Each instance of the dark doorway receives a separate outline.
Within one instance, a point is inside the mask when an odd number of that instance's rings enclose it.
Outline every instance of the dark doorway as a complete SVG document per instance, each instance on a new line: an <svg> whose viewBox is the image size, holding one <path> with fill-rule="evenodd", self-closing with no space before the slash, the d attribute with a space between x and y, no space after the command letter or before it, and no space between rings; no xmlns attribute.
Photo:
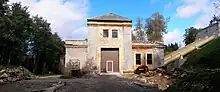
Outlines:
<svg viewBox="0 0 220 92"><path fill-rule="evenodd" d="M111 72L119 72L119 48L101 48L101 71L102 73Z"/></svg>

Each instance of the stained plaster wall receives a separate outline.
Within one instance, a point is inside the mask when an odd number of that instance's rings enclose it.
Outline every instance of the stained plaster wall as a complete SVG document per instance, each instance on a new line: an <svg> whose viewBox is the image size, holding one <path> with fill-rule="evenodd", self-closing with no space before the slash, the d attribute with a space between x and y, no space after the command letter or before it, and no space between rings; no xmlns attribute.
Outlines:
<svg viewBox="0 0 220 92"><path fill-rule="evenodd" d="M197 32L196 39L200 39L209 37L213 35L219 36L220 34L219 35L220 31L220 28L219 30L220 24L218 23L211 25L203 29L198 33Z"/></svg>
<svg viewBox="0 0 220 92"><path fill-rule="evenodd" d="M88 31L89 29L88 36L88 58L92 60L97 66L100 72L101 53L101 48L119 48L119 70L122 74L123 70L128 69L132 67L132 64L129 63L132 62L132 57L131 59L132 54L131 41L131 27L127 27L116 25L118 26L110 26L107 25L103 26L88 26ZM109 37L107 38L103 38L103 29L108 29L109 31ZM114 29L118 30L118 38L112 38L112 30Z"/></svg>
<svg viewBox="0 0 220 92"><path fill-rule="evenodd" d="M66 41L65 43L69 45L66 45L66 49L65 60L65 73L66 75L70 75L72 68L71 68L72 66L70 64L70 59L74 60L78 59L80 63L80 69L84 67L85 65L86 60L87 62L87 42L85 41L79 41L75 40L77 41Z"/></svg>
<svg viewBox="0 0 220 92"><path fill-rule="evenodd" d="M145 48L136 48L138 47L132 49L133 59L133 66L134 64L133 68L135 68L139 65L136 65L136 54L141 54L141 65L145 65L144 64L148 66L149 69L154 69L163 65L164 61L163 59L164 57L164 49L162 48L151 48L153 47ZM153 55L152 59L153 58L152 64L147 64L147 55L148 53Z"/></svg>

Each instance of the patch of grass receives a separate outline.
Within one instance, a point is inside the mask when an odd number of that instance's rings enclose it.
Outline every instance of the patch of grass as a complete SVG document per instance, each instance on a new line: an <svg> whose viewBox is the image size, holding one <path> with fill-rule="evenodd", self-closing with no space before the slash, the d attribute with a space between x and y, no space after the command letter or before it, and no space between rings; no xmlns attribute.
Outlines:
<svg viewBox="0 0 220 92"><path fill-rule="evenodd" d="M11 65L0 65L0 70L8 68L14 68L19 66Z"/></svg>
<svg viewBox="0 0 220 92"><path fill-rule="evenodd" d="M209 68L213 69L216 68L220 68L220 38L217 38L206 45L199 50L195 51L189 55L188 54L188 58L187 60L183 65L182 67L185 68L189 68L194 67L196 69L200 69Z"/></svg>
<svg viewBox="0 0 220 92"><path fill-rule="evenodd" d="M57 74L41 74L36 76L42 77L55 75Z"/></svg>
<svg viewBox="0 0 220 92"><path fill-rule="evenodd" d="M62 75L64 76L60 76L60 79L72 79L72 76L66 76Z"/></svg>
<svg viewBox="0 0 220 92"><path fill-rule="evenodd" d="M167 89L165 92L218 92L220 89L220 82L219 84L220 78L220 38L218 37L209 43L205 45L199 50L193 51L193 53L189 54L187 60L183 65L182 68L192 70L194 72L187 75L183 78L179 80Z"/></svg>
<svg viewBox="0 0 220 92"><path fill-rule="evenodd" d="M5 68L4 66L0 65L0 70L1 70Z"/></svg>

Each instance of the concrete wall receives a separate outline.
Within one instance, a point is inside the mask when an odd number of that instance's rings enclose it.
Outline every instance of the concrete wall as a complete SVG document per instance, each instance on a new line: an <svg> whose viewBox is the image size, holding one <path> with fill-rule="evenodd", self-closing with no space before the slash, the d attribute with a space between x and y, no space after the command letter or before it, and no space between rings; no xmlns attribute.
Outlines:
<svg viewBox="0 0 220 92"><path fill-rule="evenodd" d="M124 38L124 44L123 42L124 46L123 49L124 47L124 66L123 70L129 70L133 69L134 63L133 65L132 50L132 37L131 39L132 35L132 28L130 27L126 27L122 28L124 29L123 33L124 31L123 38L124 36L123 40Z"/></svg>
<svg viewBox="0 0 220 92"><path fill-rule="evenodd" d="M80 64L80 68L82 68L85 64L85 63L87 60L87 50L86 41L65 41L66 47L65 63L65 74L70 75L72 69L72 65L70 65L70 60L75 60L73 61L79 60Z"/></svg>
<svg viewBox="0 0 220 92"><path fill-rule="evenodd" d="M218 23L211 25L203 29L198 33L197 32L196 39L200 39L212 36L213 35L219 35L220 31L219 28L219 26L220 28L219 23Z"/></svg>
<svg viewBox="0 0 220 92"><path fill-rule="evenodd" d="M67 44L75 46L80 46L85 45L83 46L87 45L87 41L85 40L67 40L66 39L65 44Z"/></svg>
<svg viewBox="0 0 220 92"><path fill-rule="evenodd" d="M131 68L132 64L130 66L129 62L132 62L131 55L132 57L131 43L131 26L124 26L119 24L121 23L117 23L117 25L98 25L88 26L88 58L92 60L97 66L100 71L101 53L101 48L119 48L119 72L121 72L122 73L124 69L126 69ZM109 37L107 38L103 38L103 29L108 29L109 31ZM118 38L112 38L112 30L114 30L114 29L118 30ZM126 53L125 51L126 48ZM129 63L126 63L127 62Z"/></svg>
<svg viewBox="0 0 220 92"><path fill-rule="evenodd" d="M154 68L156 68L164 65L164 49L162 48L155 48L153 49L154 55L155 64L154 62Z"/></svg>
<svg viewBox="0 0 220 92"><path fill-rule="evenodd" d="M100 35L96 33L97 29L97 28L92 26L88 26L88 49L87 47L88 55L88 59L91 59L89 60L95 64L97 64L96 58L97 44L96 40L94 39L98 39L98 35Z"/></svg>
<svg viewBox="0 0 220 92"><path fill-rule="evenodd" d="M163 65L164 59L164 50L163 48L149 47L133 47L132 51L133 53L132 52L133 56L133 64L134 64L133 68L135 69L138 65L136 65L136 59L135 55L137 54L141 54L141 65L145 65L144 64L148 66L149 69L154 69ZM147 55L148 53L153 55L153 60L152 64L147 64Z"/></svg>

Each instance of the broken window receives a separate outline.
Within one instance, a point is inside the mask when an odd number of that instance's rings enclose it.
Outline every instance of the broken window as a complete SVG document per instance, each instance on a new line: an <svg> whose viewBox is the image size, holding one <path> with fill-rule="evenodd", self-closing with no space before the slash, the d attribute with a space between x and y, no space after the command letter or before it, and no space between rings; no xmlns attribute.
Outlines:
<svg viewBox="0 0 220 92"><path fill-rule="evenodd" d="M112 38L118 38L118 30L112 30Z"/></svg>
<svg viewBox="0 0 220 92"><path fill-rule="evenodd" d="M147 64L152 64L152 54L147 54Z"/></svg>
<svg viewBox="0 0 220 92"><path fill-rule="evenodd" d="M108 38L109 32L108 34L108 29L104 29L103 32L103 36L104 38Z"/></svg>
<svg viewBox="0 0 220 92"><path fill-rule="evenodd" d="M140 65L141 63L141 54L136 54L136 65Z"/></svg>

